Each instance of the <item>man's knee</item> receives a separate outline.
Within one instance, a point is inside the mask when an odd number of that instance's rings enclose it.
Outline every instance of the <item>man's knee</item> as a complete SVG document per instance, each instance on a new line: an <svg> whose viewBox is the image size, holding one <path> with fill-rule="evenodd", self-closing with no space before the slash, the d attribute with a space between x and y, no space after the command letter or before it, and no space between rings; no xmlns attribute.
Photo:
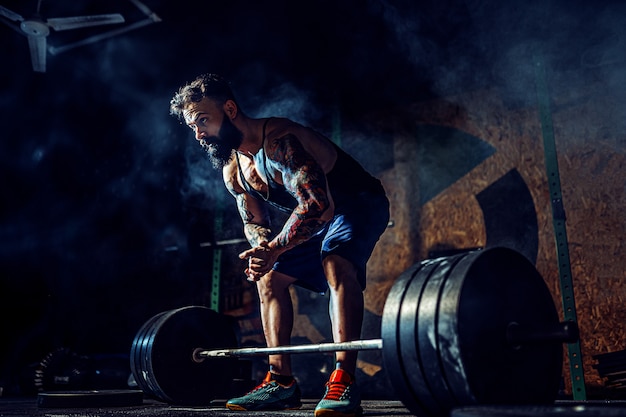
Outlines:
<svg viewBox="0 0 626 417"><path fill-rule="evenodd" d="M360 287L358 280L358 271L355 265L347 259L337 255L328 255L323 261L326 278L331 289L338 287L336 286L357 285Z"/></svg>
<svg viewBox="0 0 626 417"><path fill-rule="evenodd" d="M288 288L295 280L292 278L272 270L266 274L257 281L257 291L261 300L268 300L286 296L289 296Z"/></svg>

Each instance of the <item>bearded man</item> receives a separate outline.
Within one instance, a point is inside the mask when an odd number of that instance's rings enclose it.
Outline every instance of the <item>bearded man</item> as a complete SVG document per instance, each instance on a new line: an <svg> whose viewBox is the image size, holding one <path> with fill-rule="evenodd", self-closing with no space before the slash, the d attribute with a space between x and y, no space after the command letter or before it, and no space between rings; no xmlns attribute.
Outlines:
<svg viewBox="0 0 626 417"><path fill-rule="evenodd" d="M244 274L249 281L256 283L260 304L260 314L267 346L272 347L289 345L293 323L293 308L289 290L290 285L297 285L319 293L329 292L329 312L334 342L343 342L360 339L364 307L363 294L366 284L366 264L389 219L389 202L380 181L368 173L356 160L319 132L288 119L279 117L255 118L247 116L239 106L227 81L217 74L204 74L179 89L170 102L170 113L191 128L200 144L207 152L215 168L221 169L225 186L234 198L243 223L243 231L252 248L239 254L239 258L249 260ZM289 354L275 354L268 357L269 369L264 380L246 395L228 400L226 407L232 410L264 411L292 409L301 407L300 390L293 376ZM362 413L361 401L355 378L357 351L335 353L336 366L327 383L325 394L315 409L315 417L351 417ZM272 208L287 212L285 223L275 230L270 229L270 212Z"/></svg>

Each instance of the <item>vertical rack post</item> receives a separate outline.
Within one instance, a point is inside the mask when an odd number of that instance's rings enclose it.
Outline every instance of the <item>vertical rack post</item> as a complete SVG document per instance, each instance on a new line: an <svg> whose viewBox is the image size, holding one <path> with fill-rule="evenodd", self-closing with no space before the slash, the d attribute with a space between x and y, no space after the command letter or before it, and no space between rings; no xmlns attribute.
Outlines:
<svg viewBox="0 0 626 417"><path fill-rule="evenodd" d="M570 260L566 228L566 217L563 203L553 124L550 107L550 98L547 86L544 62L539 58L535 59L536 81L538 104L544 147L544 155L552 209L553 225L554 229L561 295L565 320L577 323L577 319ZM573 400L586 400L586 392L580 342L576 341L567 345L572 386Z"/></svg>

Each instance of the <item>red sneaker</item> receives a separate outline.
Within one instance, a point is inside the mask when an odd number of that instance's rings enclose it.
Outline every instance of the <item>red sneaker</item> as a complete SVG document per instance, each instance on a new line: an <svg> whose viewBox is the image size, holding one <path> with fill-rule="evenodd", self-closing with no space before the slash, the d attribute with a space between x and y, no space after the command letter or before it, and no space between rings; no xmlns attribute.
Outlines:
<svg viewBox="0 0 626 417"><path fill-rule="evenodd" d="M361 401L359 392L352 376L347 372L342 369L336 369L331 375L329 380L326 385L326 391L324 396L317 405L315 409L315 417L353 417L362 415Z"/></svg>

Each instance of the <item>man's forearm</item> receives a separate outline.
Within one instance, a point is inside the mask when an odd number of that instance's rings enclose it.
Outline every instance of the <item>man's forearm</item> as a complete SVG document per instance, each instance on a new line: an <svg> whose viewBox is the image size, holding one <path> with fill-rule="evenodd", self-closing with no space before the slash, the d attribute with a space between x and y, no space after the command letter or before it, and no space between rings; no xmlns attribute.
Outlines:
<svg viewBox="0 0 626 417"><path fill-rule="evenodd" d="M252 247L257 247L263 242L268 242L271 234L271 230L267 227L255 224L248 223L244 225L244 233L248 241Z"/></svg>
<svg viewBox="0 0 626 417"><path fill-rule="evenodd" d="M282 253L309 239L323 228L326 223L327 222L318 217L314 218L307 218L294 211L284 225L280 233L274 238L270 244L270 247Z"/></svg>

